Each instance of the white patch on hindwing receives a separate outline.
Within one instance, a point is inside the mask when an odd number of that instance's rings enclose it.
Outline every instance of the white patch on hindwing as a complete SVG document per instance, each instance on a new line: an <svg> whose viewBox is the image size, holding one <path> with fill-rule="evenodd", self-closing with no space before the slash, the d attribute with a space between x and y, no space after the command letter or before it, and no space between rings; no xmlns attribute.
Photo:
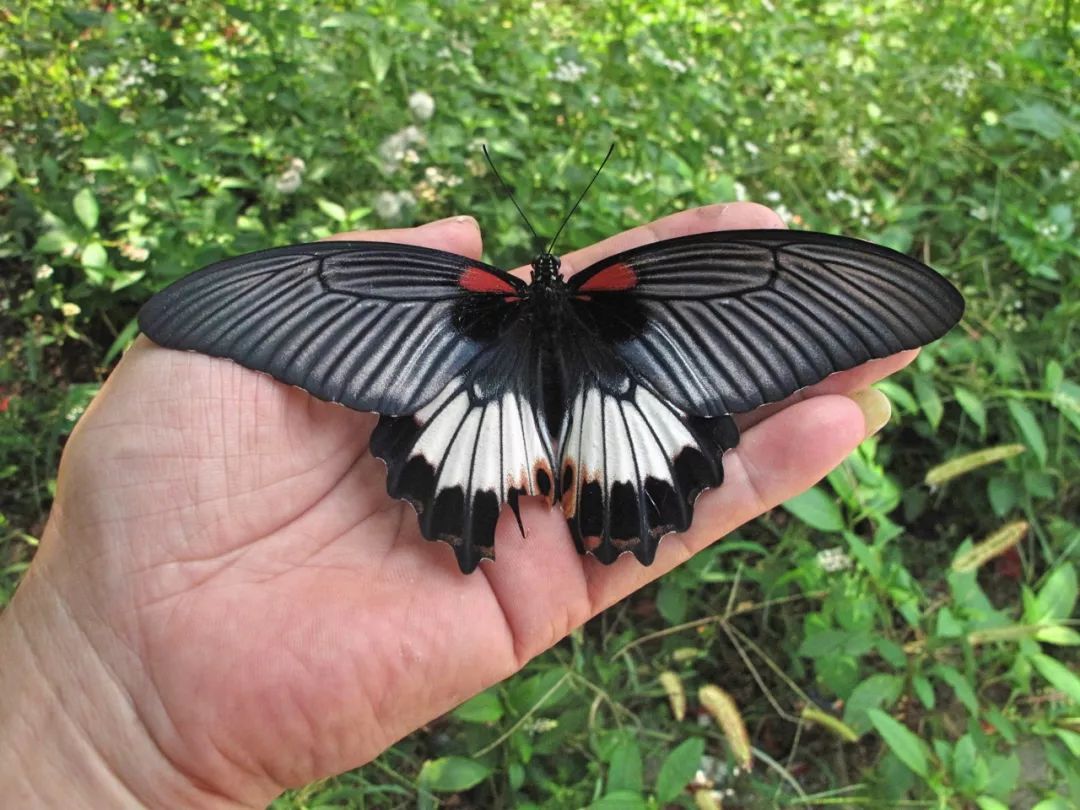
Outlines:
<svg viewBox="0 0 1080 810"><path fill-rule="evenodd" d="M622 481L636 483L648 476L663 480L671 480L670 461L684 448L696 445L696 441L681 419L682 414L641 385L636 385L631 397L623 398L595 386L584 387L576 396L564 426L560 445L564 456L575 460L580 477L590 480Z"/></svg>
<svg viewBox="0 0 1080 810"><path fill-rule="evenodd" d="M460 376L451 381L437 397L413 416L421 431L408 457L422 456L436 471L436 491L457 486L471 492L483 490L494 492L505 503L512 489L523 489L528 495L542 495L551 500L554 489L548 453L537 416L526 399L514 391L506 391L497 399L484 400L470 396L470 386ZM547 476L547 493L539 491L538 477L541 471Z"/></svg>

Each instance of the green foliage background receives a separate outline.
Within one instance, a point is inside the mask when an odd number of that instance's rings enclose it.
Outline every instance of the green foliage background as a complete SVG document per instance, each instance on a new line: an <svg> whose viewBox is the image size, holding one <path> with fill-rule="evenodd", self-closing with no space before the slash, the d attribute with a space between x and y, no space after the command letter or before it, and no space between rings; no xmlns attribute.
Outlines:
<svg viewBox="0 0 1080 810"><path fill-rule="evenodd" d="M415 223L467 211L481 221L490 260L514 265L528 259L527 235L482 166L479 144L489 143L540 232L549 233L612 140L619 150L563 240L567 250L681 208L741 197L774 205L797 227L843 232L885 242L929 261L963 288L970 306L962 326L922 354L914 368L883 385L898 412L894 422L819 486L611 610L511 679L405 740L368 767L281 797L285 807L526 806L611 808L871 804L1065 808L1080 800L1080 678L1076 677L1080 391L1076 217L1080 171L1076 30L1067 2L693 3L426 2L320 3L31 2L0 12L0 601L9 599L42 531L63 439L135 332L134 312L155 289L213 259L267 246L311 240L339 230ZM718 683L735 697L754 745L754 770L735 772L722 732L695 705L697 688ZM980 454L935 488L923 482L935 464L1010 445L995 462ZM689 719L675 720L657 676L673 672L690 699Z"/></svg>

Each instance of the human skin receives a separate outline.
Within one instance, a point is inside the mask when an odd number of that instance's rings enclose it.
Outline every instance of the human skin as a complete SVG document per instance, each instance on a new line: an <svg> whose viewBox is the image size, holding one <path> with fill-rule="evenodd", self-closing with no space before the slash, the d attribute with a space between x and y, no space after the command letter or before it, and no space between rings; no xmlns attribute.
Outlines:
<svg viewBox="0 0 1080 810"><path fill-rule="evenodd" d="M691 530L664 538L651 568L625 556L609 567L576 553L561 514L530 498L523 502L524 540L506 509L497 528L497 561L462 576L447 545L423 541L412 508L386 495L384 465L367 450L376 417L322 401L226 360L164 349L141 337L125 355L73 432L62 457L55 502L37 556L0 622L0 795L13 806L113 807L261 807L283 790L363 764L411 731L514 672L591 617L744 523L812 485L888 419L888 401L866 386L912 361L910 351L837 374L783 403L741 418L742 443L723 458L727 481L699 498ZM565 275L609 254L660 239L717 229L783 227L776 214L758 205L736 203L681 212L562 258ZM416 228L335 236L406 242L479 257L482 243L474 220L462 216Z"/></svg>

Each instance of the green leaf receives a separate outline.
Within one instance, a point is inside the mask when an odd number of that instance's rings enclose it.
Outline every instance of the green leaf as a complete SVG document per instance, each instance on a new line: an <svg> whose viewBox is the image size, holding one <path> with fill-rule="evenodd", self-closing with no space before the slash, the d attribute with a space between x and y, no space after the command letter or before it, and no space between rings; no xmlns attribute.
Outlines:
<svg viewBox="0 0 1080 810"><path fill-rule="evenodd" d="M1059 737L1069 750L1072 755L1080 760L1080 733L1075 732L1067 729L1059 729L1054 729L1054 733Z"/></svg>
<svg viewBox="0 0 1080 810"><path fill-rule="evenodd" d="M1014 752L1007 755L989 755L988 760L989 777L984 792L994 796L1007 797L1013 793L1019 784L1021 767L1019 758ZM1005 724L996 722L995 727L1004 734ZM1015 744L1015 738L1004 737L1011 744Z"/></svg>
<svg viewBox="0 0 1080 810"><path fill-rule="evenodd" d="M1031 663L1040 674L1055 688L1069 696L1072 701L1080 704L1080 678L1061 662L1045 654L1038 653L1027 656Z"/></svg>
<svg viewBox="0 0 1080 810"><path fill-rule="evenodd" d="M418 779L419 785L433 792L457 792L467 790L477 785L490 775L491 768L467 757L451 756L427 761L422 766Z"/></svg>
<svg viewBox="0 0 1080 810"><path fill-rule="evenodd" d="M368 53L369 63L375 83L378 84L384 80L389 70L392 55L390 49L380 42L374 41L369 43Z"/></svg>
<svg viewBox="0 0 1080 810"><path fill-rule="evenodd" d="M99 217L99 209L97 200L92 191L88 188L83 188L73 197L73 207L77 217L87 230L92 230L96 227Z"/></svg>
<svg viewBox="0 0 1080 810"><path fill-rule="evenodd" d="M953 749L951 768L955 782L964 792L969 794L981 791L985 788L989 775L986 761L977 748L974 737L970 734L965 734L956 743Z"/></svg>
<svg viewBox="0 0 1080 810"><path fill-rule="evenodd" d="M969 390L960 386L954 386L953 393L958 403L971 420L975 423L981 433L985 433L986 429L986 410L981 399Z"/></svg>
<svg viewBox="0 0 1080 810"><path fill-rule="evenodd" d="M936 695L932 684L926 676L919 674L912 677L912 685L915 692L923 706L929 710L933 710L936 703Z"/></svg>
<svg viewBox="0 0 1080 810"><path fill-rule="evenodd" d="M1036 456L1041 466L1046 466L1048 451L1044 433L1038 421L1026 404L1017 400L1008 400L1007 406L1025 442Z"/></svg>
<svg viewBox="0 0 1080 810"><path fill-rule="evenodd" d="M897 383L887 380L877 383L874 387L886 395L892 403L899 407L899 409L907 413L916 413L918 410L918 404L915 399L907 389Z"/></svg>
<svg viewBox="0 0 1080 810"><path fill-rule="evenodd" d="M959 622L948 606L944 606L937 615L935 635L941 638L957 638L963 635L965 631L964 625Z"/></svg>
<svg viewBox="0 0 1080 810"><path fill-rule="evenodd" d="M672 801L681 794L684 788L694 777L700 765L705 746L704 740L700 738L691 738L682 743L669 753L661 766L657 777L655 789L657 799L661 804Z"/></svg>
<svg viewBox="0 0 1080 810"><path fill-rule="evenodd" d="M81 262L84 267L89 269L100 270L106 267L108 262L107 253L103 245L97 242L92 242L83 249L81 256Z"/></svg>
<svg viewBox="0 0 1080 810"><path fill-rule="evenodd" d="M873 646L874 640L870 634L864 631L850 631L832 628L809 631L799 648L799 654L807 657L821 659L834 659L840 656L859 656L863 654Z"/></svg>
<svg viewBox="0 0 1080 810"><path fill-rule="evenodd" d="M1037 101L1008 114L1002 119L1004 124L1011 129L1034 132L1051 141L1056 141L1069 129L1073 126L1069 118L1061 113L1052 105L1044 101Z"/></svg>
<svg viewBox="0 0 1080 810"><path fill-rule="evenodd" d="M648 806L643 796L638 792L626 790L620 790L606 795L587 806L587 810L645 810Z"/></svg>
<svg viewBox="0 0 1080 810"><path fill-rule="evenodd" d="M1071 563L1065 562L1059 566L1052 572L1038 592L1035 602L1038 615L1034 617L1033 623L1071 618L1078 596L1078 587L1076 570Z"/></svg>
<svg viewBox="0 0 1080 810"><path fill-rule="evenodd" d="M670 624L679 624L685 620L688 606L688 595L686 589L674 579L666 578L660 582L657 597L657 609L663 618Z"/></svg>
<svg viewBox="0 0 1080 810"><path fill-rule="evenodd" d="M1002 476L994 476L987 482L987 496L994 514L999 517L1004 517L1010 512L1017 502L1020 494L1014 480L1010 477Z"/></svg>
<svg viewBox="0 0 1080 810"><path fill-rule="evenodd" d="M616 791L625 790L640 794L643 789L643 768L641 752L637 741L633 739L627 739L616 745L611 754L606 787L606 792L610 794Z"/></svg>
<svg viewBox="0 0 1080 810"><path fill-rule="evenodd" d="M886 744L903 764L920 776L926 778L929 773L929 750L924 742L906 727L879 709L870 709L867 716Z"/></svg>
<svg viewBox="0 0 1080 810"><path fill-rule="evenodd" d="M971 684L956 668L945 666L934 667L933 674L952 688L958 699L973 715L978 713L978 701L977 696Z"/></svg>
<svg viewBox="0 0 1080 810"><path fill-rule="evenodd" d="M880 709L890 707L900 695L903 689L903 679L898 676L885 673L877 673L870 676L856 686L845 702L843 720L860 735L872 728L867 712L873 708Z"/></svg>
<svg viewBox="0 0 1080 810"><path fill-rule="evenodd" d="M913 383L917 400L932 428L936 430L940 423L944 412L944 406L931 378L921 374L914 377Z"/></svg>
<svg viewBox="0 0 1080 810"><path fill-rule="evenodd" d="M489 690L479 694L457 707L452 713L454 717L465 722L486 724L496 722L503 716L504 710L498 694L495 690Z"/></svg>
<svg viewBox="0 0 1080 810"><path fill-rule="evenodd" d="M1080 633L1066 626L1056 624L1041 628L1036 632L1035 637L1038 641L1063 646L1073 646L1080 645Z"/></svg>
<svg viewBox="0 0 1080 810"><path fill-rule="evenodd" d="M1065 799L1059 796L1055 796L1042 800L1032 806L1031 810L1075 810L1075 805L1073 805Z"/></svg>
<svg viewBox="0 0 1080 810"><path fill-rule="evenodd" d="M1068 380L1063 380L1053 392L1051 402L1054 406L1066 418L1080 431L1080 385Z"/></svg>
<svg viewBox="0 0 1080 810"><path fill-rule="evenodd" d="M46 232L40 237L36 241L33 248L35 252L48 254L59 253L67 249L73 249L77 243L65 232L61 230L52 230Z"/></svg>
<svg viewBox="0 0 1080 810"><path fill-rule="evenodd" d="M341 223L345 222L347 218L347 212L342 206L329 200L321 198L317 200L317 205L322 212L335 221Z"/></svg>
<svg viewBox="0 0 1080 810"><path fill-rule="evenodd" d="M784 509L808 525L821 531L830 532L842 531L845 527L844 519L835 499L826 494L821 488L815 486L782 504Z"/></svg>
<svg viewBox="0 0 1080 810"><path fill-rule="evenodd" d="M1008 805L990 796L978 796L975 801L979 810L1009 810Z"/></svg>

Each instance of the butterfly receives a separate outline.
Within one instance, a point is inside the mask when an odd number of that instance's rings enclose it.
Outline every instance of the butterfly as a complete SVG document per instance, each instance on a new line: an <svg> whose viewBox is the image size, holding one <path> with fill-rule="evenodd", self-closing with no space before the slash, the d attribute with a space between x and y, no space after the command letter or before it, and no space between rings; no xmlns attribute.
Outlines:
<svg viewBox="0 0 1080 810"><path fill-rule="evenodd" d="M561 507L577 549L609 564L626 551L648 566L663 535L689 528L698 494L723 482L723 453L737 445L739 434L732 416L779 400L834 373L938 339L957 323L965 309L962 296L944 277L904 254L864 241L820 233L779 230L733 230L663 240L612 255L565 279L550 248L536 255L529 283L497 267L450 252L404 244L339 240L258 251L209 265L153 295L137 315L141 331L161 346L225 357L329 401L380 415L369 449L387 464L387 492L414 505L423 537L449 542L466 574L494 553L495 526L503 506L509 505L524 536L519 499L534 496Z"/></svg>

